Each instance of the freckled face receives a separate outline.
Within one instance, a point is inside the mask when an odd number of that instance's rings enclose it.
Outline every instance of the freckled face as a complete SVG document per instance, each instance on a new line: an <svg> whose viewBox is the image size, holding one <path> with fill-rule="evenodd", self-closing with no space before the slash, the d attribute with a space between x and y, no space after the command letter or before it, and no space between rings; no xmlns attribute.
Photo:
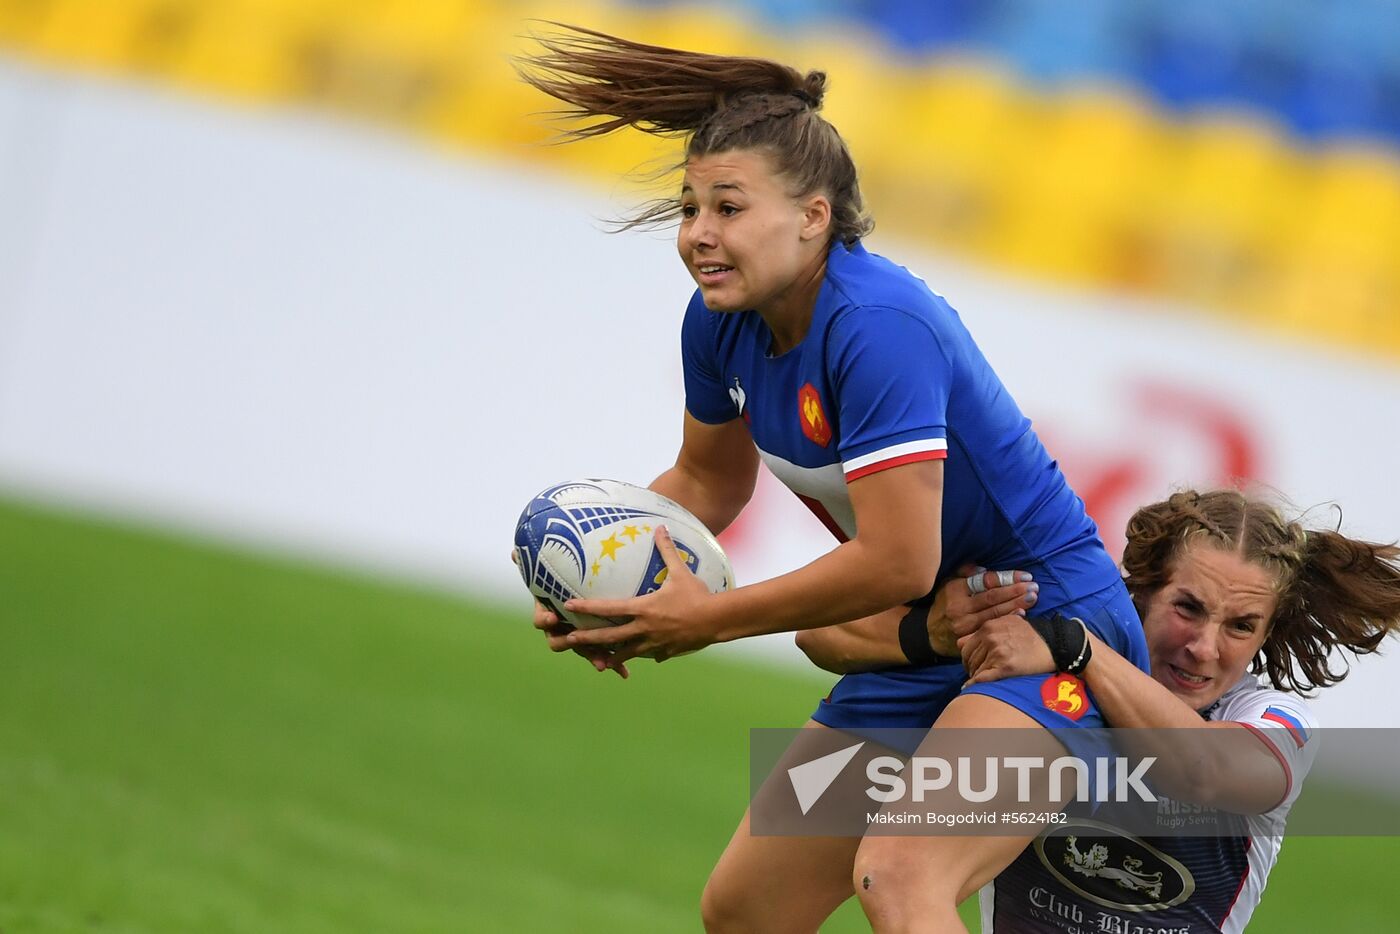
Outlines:
<svg viewBox="0 0 1400 934"><path fill-rule="evenodd" d="M1244 673L1264 642L1276 605L1275 581L1267 569L1208 543L1193 540L1183 548L1165 585L1149 600L1143 621L1153 677L1196 710L1204 710L1221 697Z"/></svg>
<svg viewBox="0 0 1400 934"><path fill-rule="evenodd" d="M780 302L812 261L814 246L805 206L787 192L784 178L776 173L769 158L760 152L739 150L692 158L686 165L682 191L682 216L677 241L678 253L700 289L706 306L714 311L733 312L769 307ZM824 241L816 248L824 253Z"/></svg>

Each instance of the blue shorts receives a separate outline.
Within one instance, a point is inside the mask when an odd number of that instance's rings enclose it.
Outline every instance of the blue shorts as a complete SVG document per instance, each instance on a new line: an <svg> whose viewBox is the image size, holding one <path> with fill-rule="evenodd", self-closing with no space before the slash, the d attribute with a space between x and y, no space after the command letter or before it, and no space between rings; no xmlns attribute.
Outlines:
<svg viewBox="0 0 1400 934"><path fill-rule="evenodd" d="M851 731L888 728L926 729L932 726L947 705L961 693L976 693L998 698L1030 716L1045 728L1105 727L1105 723L1085 685L1072 675L1038 674L963 687L968 674L960 664L951 663L924 667L904 667L844 676L814 712L813 719L826 726ZM1083 599L1045 610L1082 619L1097 636L1143 670L1147 670L1148 656L1141 623L1125 586L1120 582Z"/></svg>

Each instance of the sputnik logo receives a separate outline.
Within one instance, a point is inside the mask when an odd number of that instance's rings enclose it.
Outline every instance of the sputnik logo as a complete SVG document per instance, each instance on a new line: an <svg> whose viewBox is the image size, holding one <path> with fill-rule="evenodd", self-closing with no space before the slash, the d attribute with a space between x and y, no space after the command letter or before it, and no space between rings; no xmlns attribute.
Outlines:
<svg viewBox="0 0 1400 934"><path fill-rule="evenodd" d="M805 816L841 773L865 743L862 742L788 769L788 774L802 813Z"/></svg>

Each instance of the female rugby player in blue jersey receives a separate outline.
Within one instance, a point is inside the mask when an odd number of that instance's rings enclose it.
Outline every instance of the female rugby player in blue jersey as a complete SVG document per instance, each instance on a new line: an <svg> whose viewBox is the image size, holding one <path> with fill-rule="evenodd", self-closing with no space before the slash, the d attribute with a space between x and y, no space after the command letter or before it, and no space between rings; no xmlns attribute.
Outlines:
<svg viewBox="0 0 1400 934"><path fill-rule="evenodd" d="M1274 505L1230 489L1206 492L1185 491L1137 511L1128 524L1123 566L1146 633L1153 674L1141 671L1095 637L1083 675L1108 723L1116 727L1192 730L1168 746L1153 769L1158 791L1182 802L1248 816L1246 834L1211 837L1139 837L1124 830L1075 846L1073 826L1053 828L981 891L983 931L1056 934L1078 929L1241 932L1253 914L1281 847L1285 822L1315 753L1315 720L1301 694L1341 681L1346 669L1332 667L1338 649L1358 655L1374 652L1386 636L1400 631L1400 550L1289 522ZM1083 633L1070 621L1028 623L1019 610L999 612L1017 597L988 572L985 593L972 596L963 580L946 583L933 637L959 639L973 683L1057 670L1050 646L1056 626L1067 627L1072 647ZM850 671L890 664L903 656L891 622L874 617L858 623L801 633L800 644L814 662L830 671ZM1084 857L1095 844L1119 871L1126 856L1136 860L1134 874L1100 877ZM1100 829L1115 818L1111 805L1094 815ZM1189 756L1174 744L1192 742Z"/></svg>
<svg viewBox="0 0 1400 934"><path fill-rule="evenodd" d="M640 655L662 660L718 642L764 633L825 627L910 603L905 632L922 633L933 588L964 564L1021 568L1035 576L1040 608L1082 618L1098 637L1136 665L1146 667L1146 648L1132 602L1083 507L950 306L907 270L866 250L861 240L871 229L849 152L836 130L819 115L826 78L764 60L706 55L634 43L572 27L540 40L544 50L522 62L523 77L588 122L573 132L582 138L628 127L687 139L679 196L649 208L634 223L679 219L678 252L698 286L680 327L686 394L682 445L675 464L652 483L718 532L732 522L752 494L760 460L823 520L838 542L823 558L775 579L712 596L684 568L664 534L657 543L673 572L659 592L631 601L577 601L578 611L632 620L608 630L559 634L558 620L541 609L535 624L553 632L554 646L580 649L606 668ZM905 667L846 676L814 713L812 727L1071 727L1103 724L1088 697L1076 698L1071 716L1044 706L1038 678L1012 678L960 690L966 675L959 664L941 664L925 638L911 638ZM812 930L852 889L851 868L861 841L752 837L746 815L710 880L701 910L711 930ZM904 929L907 906L927 930L958 930L956 904L1014 859L1037 828L1016 837L887 839L861 856L862 899L878 930ZM596 653L619 644L609 660Z"/></svg>

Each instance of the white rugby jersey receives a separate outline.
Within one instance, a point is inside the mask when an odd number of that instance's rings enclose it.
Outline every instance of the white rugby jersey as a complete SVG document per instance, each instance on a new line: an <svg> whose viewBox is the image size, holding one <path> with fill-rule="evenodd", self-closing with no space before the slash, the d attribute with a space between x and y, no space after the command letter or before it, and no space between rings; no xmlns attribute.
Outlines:
<svg viewBox="0 0 1400 934"><path fill-rule="evenodd" d="M1279 854L1287 815L1315 758L1317 721L1302 698L1270 688L1259 677L1247 673L1202 715L1206 720L1238 722L1256 734L1278 759L1288 780L1284 797L1271 811L1247 817L1248 835L1228 837L1139 837L1129 834L1092 840L1102 848L1095 863L1070 872L1064 868L1069 853L1078 861L1083 856L1071 835L1073 823L1048 829L979 895L983 934L1080 934L1090 931L1108 934L1236 934L1243 931L1262 897L1267 878Z"/></svg>

